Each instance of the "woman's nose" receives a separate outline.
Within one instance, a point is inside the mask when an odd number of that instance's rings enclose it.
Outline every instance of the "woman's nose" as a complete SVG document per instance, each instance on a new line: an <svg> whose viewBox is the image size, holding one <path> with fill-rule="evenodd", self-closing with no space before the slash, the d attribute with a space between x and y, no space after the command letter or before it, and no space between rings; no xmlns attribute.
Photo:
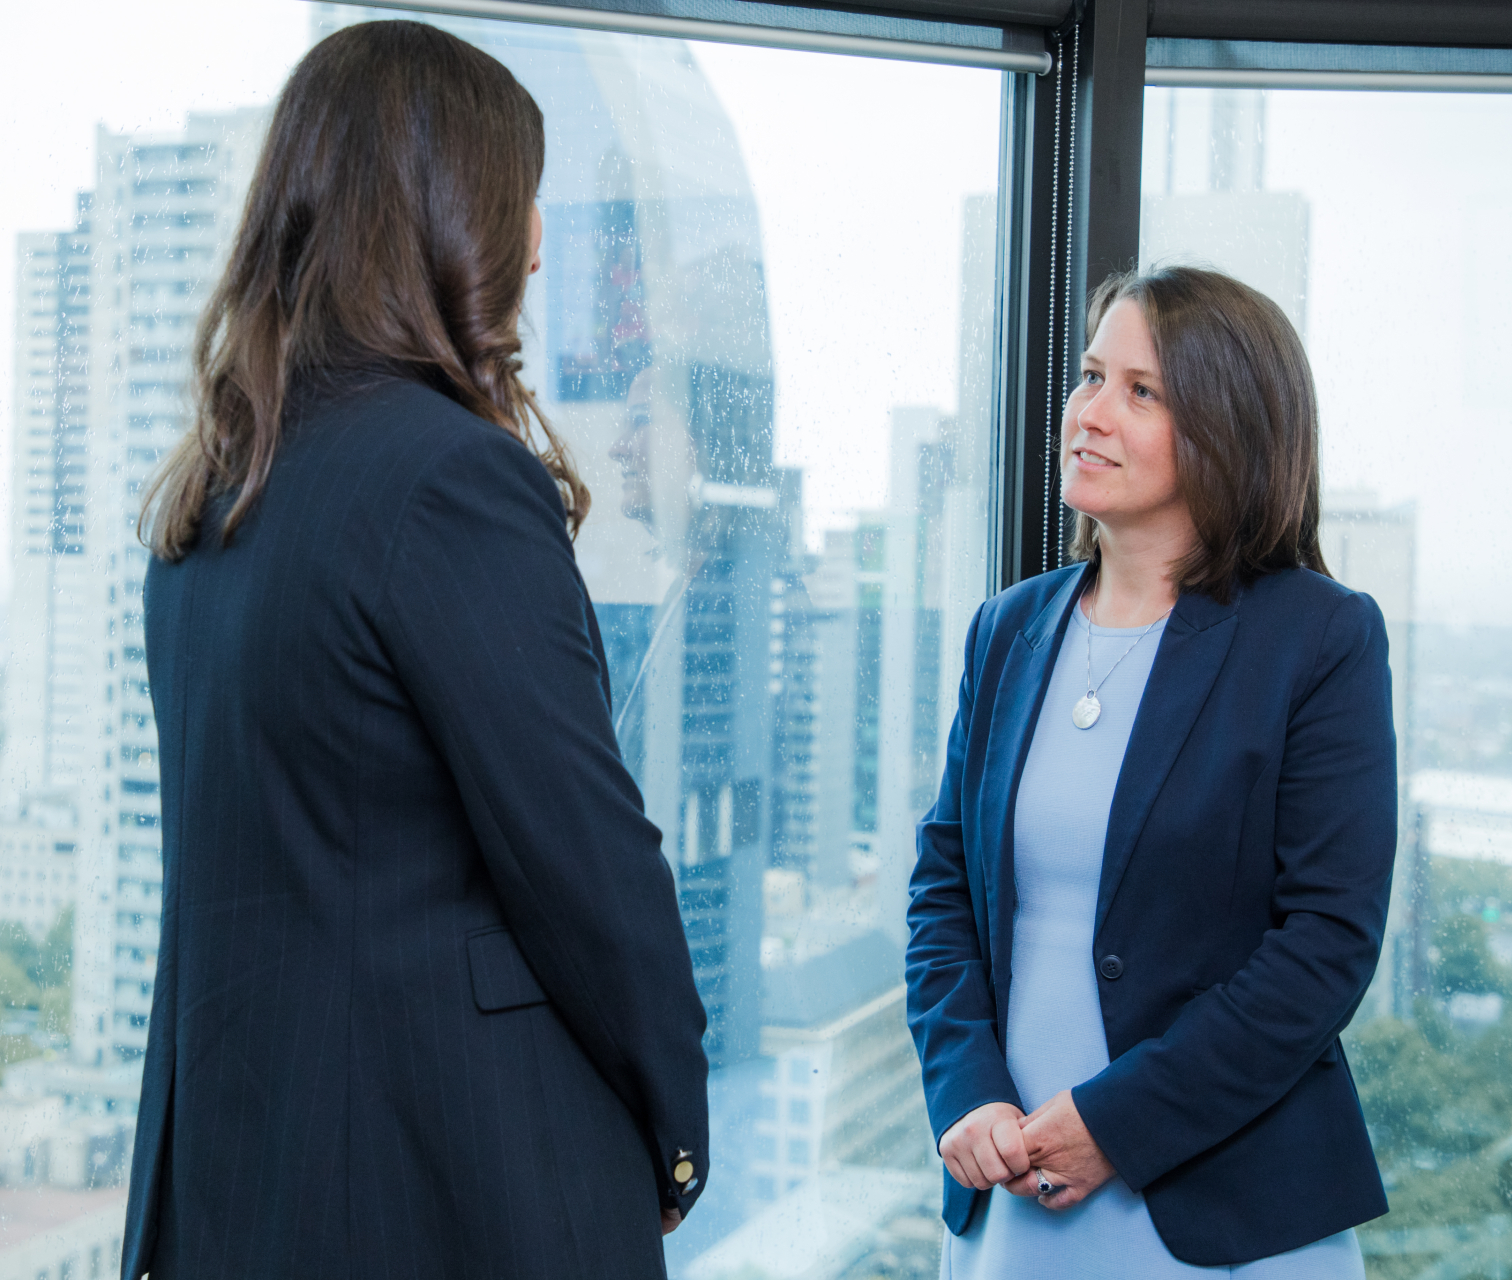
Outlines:
<svg viewBox="0 0 1512 1280"><path fill-rule="evenodd" d="M1105 435L1109 428L1106 412L1107 404L1103 387L1090 388L1090 393L1083 403L1076 408L1075 423L1081 429Z"/></svg>

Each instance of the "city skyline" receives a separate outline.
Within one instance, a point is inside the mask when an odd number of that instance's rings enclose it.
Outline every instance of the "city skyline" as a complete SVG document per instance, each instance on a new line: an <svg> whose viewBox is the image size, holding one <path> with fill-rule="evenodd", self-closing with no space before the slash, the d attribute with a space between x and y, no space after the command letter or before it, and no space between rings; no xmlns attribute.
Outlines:
<svg viewBox="0 0 1512 1280"><path fill-rule="evenodd" d="M627 83L621 40L530 30L510 48L511 61L558 126L543 193L548 255L532 304L532 372L548 410L574 441L599 494L598 528L578 550L610 647L649 706L623 739L653 815L663 828L712 1030L707 1046L739 1116L774 1105L786 1124L751 1149L701 1215L706 1230L726 1231L837 1160L927 1167L929 1143L901 1001L901 907L913 826L943 741L939 707L955 695L946 660L941 605L952 592L970 605L985 591L985 498L964 432L986 438L986 392L972 381L988 365L991 289L971 280L966 363L975 416L903 407L876 436L891 469L882 502L855 503L836 539L808 526L803 471L777 462L772 352L758 213L725 117L679 45L658 44ZM80 1133L87 1182L119 1178L129 1143L133 1063L144 1046L163 890L155 744L141 633L141 586L148 555L135 539L135 508L153 467L187 424L188 342L231 235L264 111L191 115L184 130L149 135L97 132L97 177L72 226L23 241L15 450L15 584L3 771L10 846L33 858L46 836L64 837L75 909L72 1036L67 1054L11 1069L5 1091L24 1090L35 1150L57 1150L57 1164L17 1164L25 1179L74 1178L62 1154ZM658 489L657 518L640 520L615 507L631 385L651 377L657 421L697 447L697 472ZM826 956L848 971L885 943L890 972L872 970L841 1006L792 1002ZM743 1070L783 1058L770 1026L826 1065L817 1092L773 1092L778 1076ZM956 212L969 263L990 262L995 210L986 196ZM844 1117L875 1093L856 1071L887 1062L890 1120L875 1132ZM814 607L808 585L823 569L842 598ZM689 172L656 136L675 138L703 163ZM457 24L485 45L496 26ZM321 8L320 22L360 15ZM675 128L662 103L681 104ZM656 86L639 103L632 83Z"/></svg>
<svg viewBox="0 0 1512 1280"><path fill-rule="evenodd" d="M722 102L759 193L778 364L776 448L785 465L806 465L817 477L809 492L814 512L878 506L886 489L886 465L872 446L892 403L932 404L953 412L960 284L958 254L940 227L953 227L967 195L992 191L996 182L999 76L992 72L679 41ZM215 111L269 103L307 44L322 7L299 0L266 0L245 11L232 4L215 11L170 0L161 31L150 36L117 10L83 0L78 34L61 64L49 64L51 45L19 37L12 47L41 50L0 82L0 102L18 125L0 140L10 148L10 181L0 196L0 274L12 279L15 234L29 228L67 225L78 190L90 185L96 120L114 129L180 130L186 110ZM0 318L0 448L4 448L9 419L10 308ZM184 53L223 42L239 51L234 71ZM497 50L509 62L510 39L528 41L542 29L496 24L505 34ZM829 445L807 427L817 418L849 424ZM907 261L885 274L874 269L900 243L908 244ZM545 315L532 296L527 305L527 347ZM0 543L8 536L7 483L0 483ZM954 122L946 138L931 137L928 122L936 114ZM786 86L781 103L763 101L774 73ZM352 6L342 11L378 19L404 15ZM4 597L10 557L0 544L0 599ZM654 38L608 37L632 48L657 46ZM829 119L824 130L792 127L821 113ZM865 482L868 492L850 499L842 489ZM137 71L128 78L119 73L124 56Z"/></svg>
<svg viewBox="0 0 1512 1280"><path fill-rule="evenodd" d="M689 1227L670 1242L674 1275L723 1276L771 1245L772 1208L806 1182L833 1199L838 1169L864 1191L877 1219L845 1247L860 1250L933 1198L930 1145L900 1001L903 910L915 820L934 797L970 613L986 589L997 198L977 193L979 148L936 226L916 314L894 325L819 334L815 353L794 351L809 325L835 313L794 303L794 271L780 251L802 240L790 195L776 252L767 219L771 141L752 147L745 73L770 50L689 54L685 45L445 19L512 62L555 128L545 184L546 264L530 293L526 368L574 447L597 497L578 555L604 630L622 751L664 836L712 1029L717 1125L732 1153ZM133 531L142 482L185 425L188 337L234 226L265 108L189 113L182 128L94 131L94 178L52 230L18 232L15 362L10 562L36 562L13 576L0 780L0 916L38 935L75 903L72 1059L42 1058L8 1069L0 1099L19 1134L0 1177L66 1186L119 1176L134 1096L129 1064L145 1042L162 886L155 746L141 635L140 589L147 558ZM1442 554L1442 493L1417 503L1362 464L1326 496L1324 542L1335 572L1382 602L1396 665L1404 833L1423 811L1425 857L1512 849L1512 809L1479 778L1512 771L1512 727L1484 749L1460 741L1486 724L1497 690L1459 679L1452 632L1427 684L1412 664L1443 583L1418 569ZM1166 241L1195 241L1214 211L1278 242L1274 292L1329 360L1331 343L1312 270L1320 252L1317 198L1268 189L1272 147L1215 147L1211 114L1170 151L1189 164L1156 193L1187 219ZM1386 957L1366 1013L1411 1013L1426 945L1404 864ZM949 314L948 356L912 385L902 374L847 400L846 386L883 364L875 347ZM1226 138L1265 128L1250 99L1225 106ZM365 13L329 4L313 10L312 36ZM932 385L938 393L878 403L896 387ZM863 266L903 277L895 249ZM805 282L844 291L850 267ZM57 1164L25 1163L48 1133ZM705 69L723 65L735 113ZM784 360L808 371L791 391ZM24 892L8 876L47 874Z"/></svg>

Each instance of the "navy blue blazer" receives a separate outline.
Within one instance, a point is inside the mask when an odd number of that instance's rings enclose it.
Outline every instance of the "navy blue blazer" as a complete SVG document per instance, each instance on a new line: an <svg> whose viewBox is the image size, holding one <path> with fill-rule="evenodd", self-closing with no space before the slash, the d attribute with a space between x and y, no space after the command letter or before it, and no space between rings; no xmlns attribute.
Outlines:
<svg viewBox="0 0 1512 1280"><path fill-rule="evenodd" d="M1154 1224L1173 1255L1193 1265L1234 1265L1296 1248L1385 1213L1388 1206L1339 1037L1368 988L1382 942L1396 842L1395 748L1384 620L1372 599L1306 570L1267 574L1221 606L1205 595L1182 594L1165 628L1132 731L1112 803L1099 890L1093 954L1111 1066L1071 1091L1080 1116L1121 1177L1145 1196ZM1047 685L1086 569L1078 565L1024 581L984 604L969 629L959 705L938 800L918 826L918 861L912 878L907 972L909 1009L936 1143L961 1116L991 1101L1022 1105L1004 1058L1015 902L1013 816L1017 787ZM984 1196L945 1175L945 1222L959 1234Z"/></svg>
<svg viewBox="0 0 1512 1280"><path fill-rule="evenodd" d="M294 400L266 490L229 547L211 532L179 563L152 562L146 582L146 642L160 746L165 877L162 931L124 1238L123 1276L333 1280L432 1277L665 1278L660 1208L690 1209L708 1174L705 1026L669 867L612 734L604 656L553 481L514 438L422 384L392 378Z"/></svg>

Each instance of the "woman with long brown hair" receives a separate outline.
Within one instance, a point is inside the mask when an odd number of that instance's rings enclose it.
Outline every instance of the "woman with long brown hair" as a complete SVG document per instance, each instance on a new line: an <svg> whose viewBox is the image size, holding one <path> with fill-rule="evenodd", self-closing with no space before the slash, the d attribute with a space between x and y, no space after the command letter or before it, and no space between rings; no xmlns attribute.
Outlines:
<svg viewBox="0 0 1512 1280"><path fill-rule="evenodd" d="M703 1020L668 868L611 732L603 647L571 546L589 495L520 378L518 318L541 238L535 195L544 166L545 130L537 105L503 66L460 40L423 24L383 21L345 29L316 46L297 67L277 106L229 262L196 341L198 420L147 496L143 532L154 553L145 599L148 660L160 739L165 871L162 939L133 1164L123 1267L125 1276L664 1276L660 1236L680 1222L708 1176Z"/></svg>

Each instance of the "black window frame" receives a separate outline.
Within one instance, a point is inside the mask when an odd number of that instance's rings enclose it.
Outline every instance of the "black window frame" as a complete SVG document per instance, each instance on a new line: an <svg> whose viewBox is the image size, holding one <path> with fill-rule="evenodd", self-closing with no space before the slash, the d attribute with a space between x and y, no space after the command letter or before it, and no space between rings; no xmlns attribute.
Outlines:
<svg viewBox="0 0 1512 1280"><path fill-rule="evenodd" d="M987 594L1059 565L1067 543L1068 514L1058 501L1059 468L1053 444L1063 400L1084 345L1084 300L1109 274L1138 266L1144 94L1147 83L1512 92L1512 4L1501 0L1175 0L884 0L872 4L821 0L403 0L365 0L369 5L653 32L702 38L971 65L1004 54L995 293L995 363Z"/></svg>
<svg viewBox="0 0 1512 1280"><path fill-rule="evenodd" d="M1068 512L1053 498L1059 483L1058 458L1045 447L1047 407L1056 428L1069 372L1079 367L1086 297L1109 274L1138 266L1144 94L1147 83L1191 84L1439 91L1512 92L1512 6L1492 0L1444 0L1431 6L1396 0L1089 0L1071 5L1047 43L1067 78L1075 67L1075 152L1063 112L1058 166L1054 164L1054 71L1034 81L1025 128L1033 152L1016 158L1034 177L1002 201L1025 226L1017 251L1024 256L998 281L1018 328L1004 355L1017 374L1001 404L1005 447L1000 464L1005 501L1000 518L996 587L1004 588L1060 563L1069 530ZM1051 280L1057 280L1055 323L1050 325ZM1072 301L1069 327L1062 306L1067 295Z"/></svg>

